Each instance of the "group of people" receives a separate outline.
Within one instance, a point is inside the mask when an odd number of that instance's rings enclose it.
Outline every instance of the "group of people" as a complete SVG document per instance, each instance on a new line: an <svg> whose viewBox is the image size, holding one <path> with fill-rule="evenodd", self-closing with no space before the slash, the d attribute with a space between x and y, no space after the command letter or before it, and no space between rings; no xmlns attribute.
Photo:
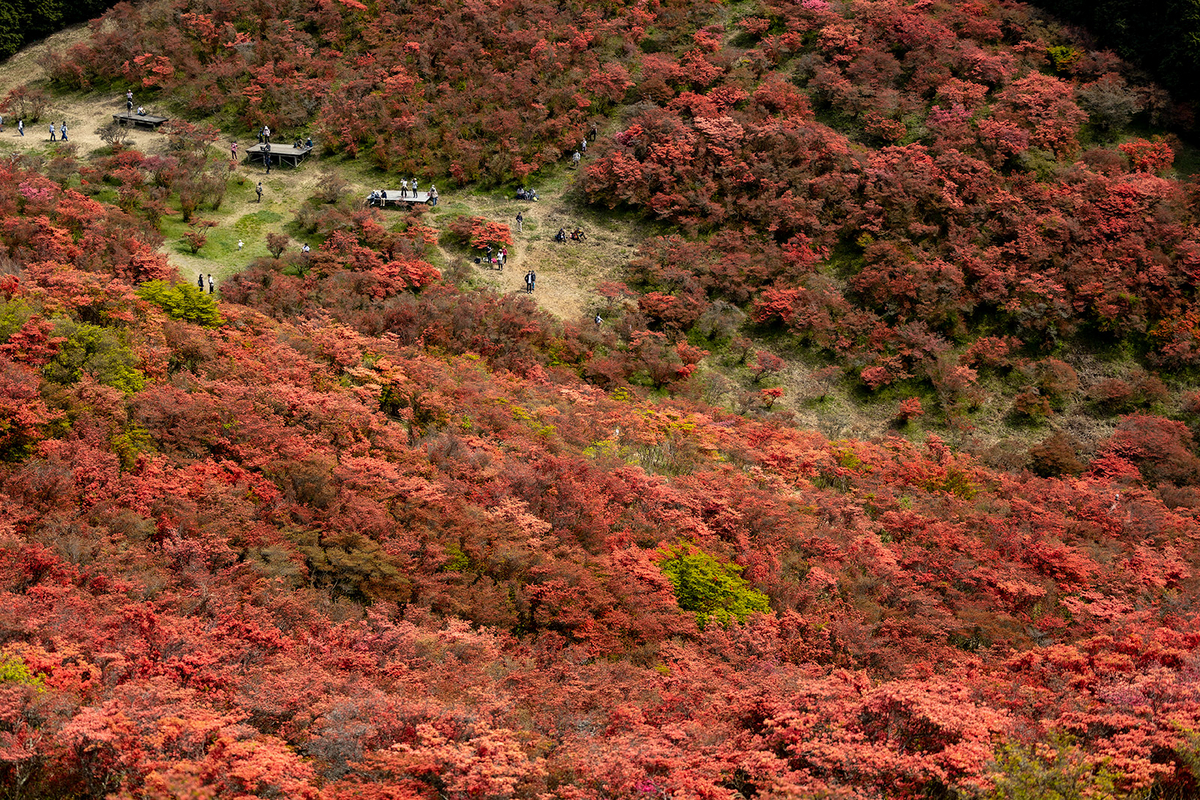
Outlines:
<svg viewBox="0 0 1200 800"><path fill-rule="evenodd" d="M517 188L516 199L521 200L534 201L535 203L538 199L536 190L532 189L527 189L524 187Z"/></svg>
<svg viewBox="0 0 1200 800"><path fill-rule="evenodd" d="M535 288L536 282L536 273L531 269L525 274L524 279L527 294L532 294Z"/></svg>
<svg viewBox="0 0 1200 800"><path fill-rule="evenodd" d="M56 141L56 134L59 130L53 122L49 125L50 141L52 142ZM65 120L61 124L61 141L68 141L68 129ZM20 125L22 132L23 136L23 125Z"/></svg>
<svg viewBox="0 0 1200 800"><path fill-rule="evenodd" d="M566 242L568 238L573 241L585 241L586 235L578 226L568 235L564 228L560 228L553 238L557 242L562 243Z"/></svg>
<svg viewBox="0 0 1200 800"><path fill-rule="evenodd" d="M501 247L498 251L489 245L486 249L485 261L489 264L495 265L499 270L503 270L507 260L507 248Z"/></svg>
<svg viewBox="0 0 1200 800"><path fill-rule="evenodd" d="M212 274L210 273L207 278L208 282L208 293L213 294L215 290L215 283ZM204 293L205 279L203 272L198 275L197 285L201 292Z"/></svg>

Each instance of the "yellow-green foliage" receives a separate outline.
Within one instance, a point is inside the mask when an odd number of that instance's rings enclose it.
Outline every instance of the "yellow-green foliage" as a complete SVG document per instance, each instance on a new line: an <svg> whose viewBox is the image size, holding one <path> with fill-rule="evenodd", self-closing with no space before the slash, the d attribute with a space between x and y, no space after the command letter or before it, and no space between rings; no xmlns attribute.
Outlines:
<svg viewBox="0 0 1200 800"><path fill-rule="evenodd" d="M742 567L732 563L723 563L688 543L681 543L672 548L661 551L664 557L658 566L670 581L681 609L694 612L700 626L704 627L710 619L715 619L719 624L726 625L733 617L742 622L750 614L756 612L768 612L770 608L768 598L751 587L740 575Z"/></svg>
<svg viewBox="0 0 1200 800"><path fill-rule="evenodd" d="M145 383L145 376L137 367L139 360L119 333L111 329L66 319L59 319L54 322L53 335L63 339L55 358L44 367L46 379L63 384L74 384L86 375L98 382L128 393L140 391Z"/></svg>
<svg viewBox="0 0 1200 800"><path fill-rule="evenodd" d="M218 311L216 301L196 286L181 283L171 287L163 281L156 280L143 283L136 291L139 296L163 309L173 319L189 321L207 327L217 327L224 323Z"/></svg>
<svg viewBox="0 0 1200 800"><path fill-rule="evenodd" d="M44 674L34 674L22 660L16 657L0 657L0 684L15 683L33 687L39 691L44 691Z"/></svg>
<svg viewBox="0 0 1200 800"><path fill-rule="evenodd" d="M995 788L990 796L991 800L1114 800L1125 795L1116 789L1117 775L1101 766L1090 763L1068 735L1053 732L1048 741L1031 747L1013 744L1002 746L996 757Z"/></svg>

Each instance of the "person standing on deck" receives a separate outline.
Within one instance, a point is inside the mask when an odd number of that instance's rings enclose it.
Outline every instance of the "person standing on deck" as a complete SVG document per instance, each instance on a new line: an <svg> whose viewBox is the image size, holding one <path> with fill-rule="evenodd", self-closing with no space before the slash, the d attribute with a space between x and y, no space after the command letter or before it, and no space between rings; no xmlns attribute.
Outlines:
<svg viewBox="0 0 1200 800"><path fill-rule="evenodd" d="M203 293L204 283L204 274L200 273L198 276L197 285Z"/></svg>
<svg viewBox="0 0 1200 800"><path fill-rule="evenodd" d="M402 179L401 183L400 194L401 198L406 198L408 193L408 188L409 184L407 179Z"/></svg>

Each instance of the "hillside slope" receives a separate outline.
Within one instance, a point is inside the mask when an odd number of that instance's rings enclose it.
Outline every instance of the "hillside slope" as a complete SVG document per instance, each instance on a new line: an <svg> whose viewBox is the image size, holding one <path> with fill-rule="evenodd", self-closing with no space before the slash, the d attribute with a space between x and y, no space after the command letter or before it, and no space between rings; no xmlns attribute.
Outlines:
<svg viewBox="0 0 1200 800"><path fill-rule="evenodd" d="M54 84L97 93L55 98L102 111L127 85L190 116L161 135L92 151L20 142L0 167L0 796L7 798L786 798L1193 797L1200 789L1199 471L1186 397L1193 304L1194 193L1169 175L1170 142L1101 131L1076 101L1107 57L1050 75L1054 42L1021 5L869 2L774 4L613 3L606 5L281 3L272 11L212 1L121 4L82 41L45 60ZM281 176L262 205L250 202L253 173L227 165L225 135L267 122L287 138L312 124L328 150L323 163ZM504 243L525 263L553 259L598 297L552 314L498 273L477 268L472 257ZM950 444L1017 404L1022 430L1045 442L1002 468ZM382 214L358 202L360 189L409 174L440 182L446 205L410 214ZM899 420L869 442L796 427L795 411L823 414L837 401ZM523 237L514 234L509 189L524 179L546 188ZM1105 418L1085 453L1046 420ZM554 245L555 219L588 226L589 242ZM224 265L218 295L194 288L207 263ZM561 162L597 126L578 173ZM812 402L787 397L786 375L807 379ZM206 238L189 257L177 251L186 236ZM1091 375L1075 349L1095 342Z"/></svg>

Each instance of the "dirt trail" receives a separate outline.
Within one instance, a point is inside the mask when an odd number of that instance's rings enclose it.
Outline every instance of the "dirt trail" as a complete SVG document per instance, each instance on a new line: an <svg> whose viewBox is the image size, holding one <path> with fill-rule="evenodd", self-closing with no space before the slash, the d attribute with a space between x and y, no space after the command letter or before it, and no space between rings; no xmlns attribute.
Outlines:
<svg viewBox="0 0 1200 800"><path fill-rule="evenodd" d="M510 246L507 267L501 271L481 264L475 267L477 276L485 283L505 293L525 292L524 276L531 268L538 277L533 297L540 307L565 320L578 321L591 316L597 304L597 284L616 279L644 235L636 226L626 226L575 206L563 192L539 190L540 200L535 203L513 200L494 200L469 197L460 201L469 214L482 216L510 225L515 245ZM588 238L581 242L555 243L552 236L561 228L571 231L577 226L586 232ZM524 215L523 231L517 232L515 219L518 212Z"/></svg>

